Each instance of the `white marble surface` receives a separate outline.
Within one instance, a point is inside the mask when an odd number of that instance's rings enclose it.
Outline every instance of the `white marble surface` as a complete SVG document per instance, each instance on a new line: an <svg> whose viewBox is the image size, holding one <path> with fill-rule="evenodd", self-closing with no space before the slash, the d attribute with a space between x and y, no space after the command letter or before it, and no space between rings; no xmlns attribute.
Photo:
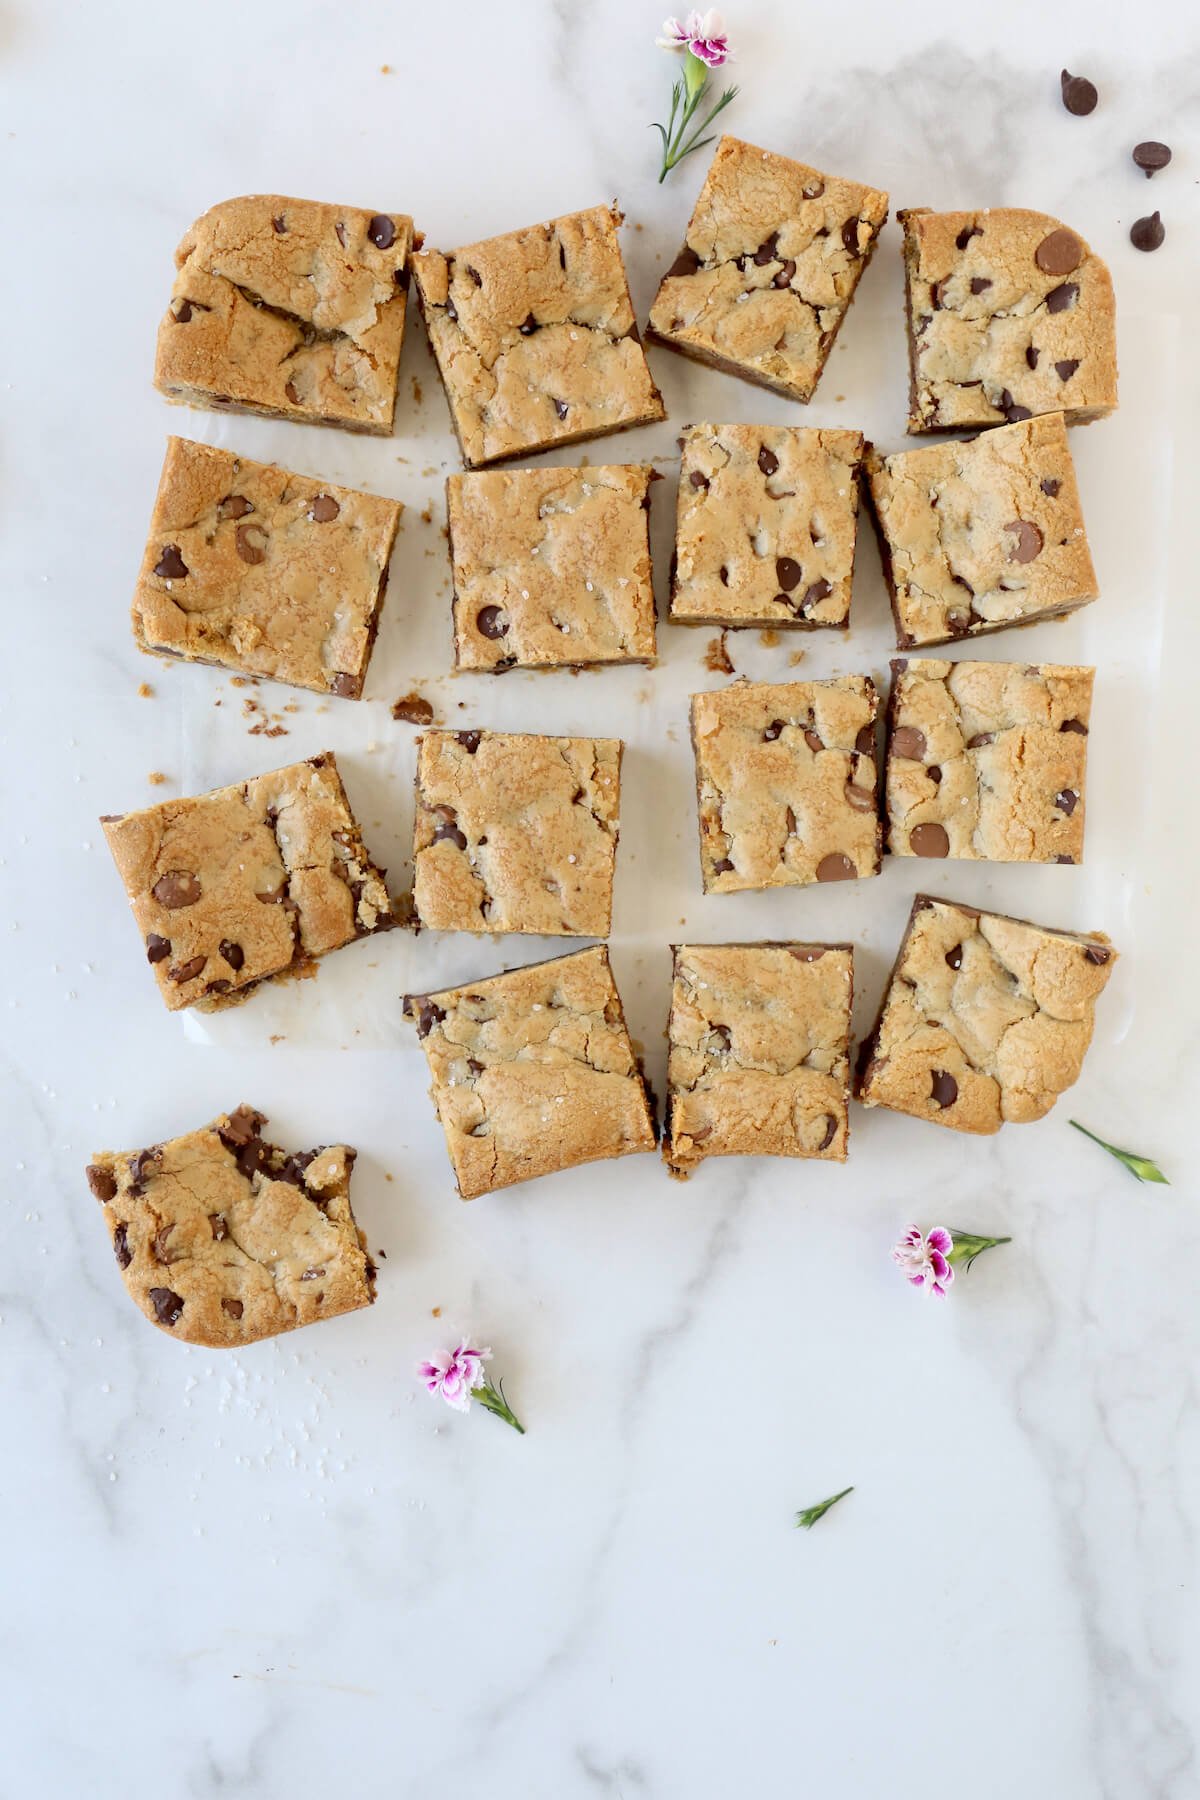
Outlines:
<svg viewBox="0 0 1200 1800"><path fill-rule="evenodd" d="M618 195L638 308L679 241L705 158L655 186L650 133L669 81L653 4L378 7L357 1L101 7L11 1L3 18L5 253L0 581L9 620L4 735L4 1245L0 1308L6 1454L0 1467L4 1798L358 1794L395 1800L708 1800L771 1795L1178 1800L1200 1793L1196 1181L1195 538L1200 44L1192 6L864 4L807 14L780 1L737 11L737 133L888 188L898 204L1030 204L1068 218L1111 260L1121 308L1122 412L1073 439L1105 597L1076 619L985 646L1100 665L1085 870L899 866L852 890L705 900L698 890L683 701L703 685L706 635L665 630L659 671L452 681L439 489L453 446L420 325L412 325L395 443L167 409L147 379L175 243L194 215L225 194L266 189L407 210L445 246ZM536 957L541 943L388 938L330 960L318 980L197 1027L166 1017L142 961L95 817L336 746L374 845L403 880L413 742L386 704L417 681L447 719L619 732L629 740L614 959L632 1023L659 1075L670 938L839 933L858 943L865 1020L920 876L942 893L1110 931L1123 950L1082 1083L1050 1120L981 1143L858 1109L846 1168L715 1162L683 1188L648 1158L547 1180L463 1207L454 1197L418 1051L397 1017L400 991ZM248 736L238 693L215 671L153 665L133 652L125 609L169 429L395 494L410 504L365 706L299 701L279 741ZM247 1098L294 1144L343 1136L361 1147L356 1208L385 1260L376 1309L235 1357L172 1346L128 1306L80 1169L91 1149L151 1142ZM898 445L905 401L897 227L890 225L807 422L853 424ZM415 1389L411 1365L454 1322L487 1337L530 1433L448 1413ZM797 417L785 402L656 352L672 424L588 449L594 460L670 454L679 420ZM1013 1234L937 1308L920 1305L886 1261L909 1217ZM885 668L890 642L876 556L865 544L849 643L804 640L807 672ZM1143 1189L1067 1129L1068 1112L1164 1161L1175 1186ZM1072 121L1056 100L1063 61L1102 85L1101 110ZM1166 136L1177 159L1150 187L1126 161L1138 137ZM857 1492L809 1536L791 1529L793 1511L850 1482ZM1127 224L1154 205L1169 223L1165 250L1139 258ZM784 677L788 651L730 639L739 669ZM657 490L657 545L665 569L672 489Z"/></svg>

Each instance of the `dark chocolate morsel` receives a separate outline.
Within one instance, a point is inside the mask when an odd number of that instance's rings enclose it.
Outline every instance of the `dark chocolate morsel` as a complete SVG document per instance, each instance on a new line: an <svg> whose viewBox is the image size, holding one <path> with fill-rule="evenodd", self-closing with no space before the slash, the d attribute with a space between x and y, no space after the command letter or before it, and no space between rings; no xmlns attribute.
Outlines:
<svg viewBox="0 0 1200 1800"><path fill-rule="evenodd" d="M667 278L689 276L695 273L700 265L700 258L689 246L685 245L667 272Z"/></svg>
<svg viewBox="0 0 1200 1800"><path fill-rule="evenodd" d="M100 1165L88 1164L86 1172L89 1187L94 1197L103 1202L109 1201L115 1196L117 1189L116 1179L111 1170Z"/></svg>
<svg viewBox="0 0 1200 1800"><path fill-rule="evenodd" d="M1157 141L1149 140L1137 144L1131 153L1133 162L1149 178L1169 164L1172 158L1171 149L1165 144Z"/></svg>
<svg viewBox="0 0 1200 1800"><path fill-rule="evenodd" d="M163 1326L172 1327L177 1323L184 1309L184 1300L176 1293L167 1287L152 1287L147 1291L158 1321Z"/></svg>
<svg viewBox="0 0 1200 1800"><path fill-rule="evenodd" d="M369 220L367 234L371 242L378 248L384 250L389 249L395 240L395 227L391 218L384 215L375 215Z"/></svg>
<svg viewBox="0 0 1200 1800"><path fill-rule="evenodd" d="M241 945L229 940L222 940L218 947L220 955L235 972L240 971L244 964L245 958L244 951Z"/></svg>
<svg viewBox="0 0 1200 1800"><path fill-rule="evenodd" d="M800 564L793 559L787 556L776 559L776 574L779 587L785 591L790 591L797 586L802 577L802 570Z"/></svg>
<svg viewBox="0 0 1200 1800"><path fill-rule="evenodd" d="M1087 946L1085 954L1087 960L1096 965L1102 966L1107 963L1112 954L1110 949L1096 945Z"/></svg>
<svg viewBox="0 0 1200 1800"><path fill-rule="evenodd" d="M156 901L166 909L172 910L194 905L201 897L201 886L198 876L191 871L173 870L163 874L152 887L151 892Z"/></svg>
<svg viewBox="0 0 1200 1800"><path fill-rule="evenodd" d="M469 755L476 755L481 739L481 733L477 730L467 730L456 733L456 739Z"/></svg>
<svg viewBox="0 0 1200 1800"><path fill-rule="evenodd" d="M331 522L339 516L340 505L332 496L323 493L315 496L309 509L308 517L311 521L319 523Z"/></svg>
<svg viewBox="0 0 1200 1800"><path fill-rule="evenodd" d="M952 970L957 971L961 968L963 957L961 942L946 952L944 960Z"/></svg>
<svg viewBox="0 0 1200 1800"><path fill-rule="evenodd" d="M165 579L184 579L190 574L177 545L170 544L162 547L160 558L153 571L156 576Z"/></svg>
<svg viewBox="0 0 1200 1800"><path fill-rule="evenodd" d="M816 877L818 882L831 882L857 878L857 871L854 864L848 856L843 853L829 853L821 859L817 866Z"/></svg>
<svg viewBox="0 0 1200 1800"><path fill-rule="evenodd" d="M1058 227L1043 238L1034 251L1034 261L1042 272L1054 275L1063 275L1072 273L1083 260L1084 250L1083 244L1076 234L1065 227Z"/></svg>
<svg viewBox="0 0 1200 1800"><path fill-rule="evenodd" d="M132 1253L128 1245L128 1229L126 1223L121 1223L116 1226L113 1236L113 1244L114 1254L119 1267L123 1270L129 1266L132 1260Z"/></svg>
<svg viewBox="0 0 1200 1800"><path fill-rule="evenodd" d="M1091 81L1083 77L1071 75L1065 68L1061 73L1061 90L1062 102L1067 111L1075 116L1087 116L1094 110L1098 101L1097 89Z"/></svg>
<svg viewBox="0 0 1200 1800"><path fill-rule="evenodd" d="M151 932L147 935L146 942L147 959L151 964L155 964L165 959L171 952L171 943L169 939L159 934Z"/></svg>
<svg viewBox="0 0 1200 1800"><path fill-rule="evenodd" d="M1160 247L1165 239L1165 231L1160 215L1157 211L1152 214L1138 219L1131 228L1129 234L1131 243L1141 251L1150 252Z"/></svg>
<svg viewBox="0 0 1200 1800"><path fill-rule="evenodd" d="M505 636L509 629L509 622L502 609L495 605L489 605L480 609L476 617L476 625L481 634L488 639L495 640Z"/></svg>
<svg viewBox="0 0 1200 1800"><path fill-rule="evenodd" d="M777 472L779 465L778 456L764 445L760 448L757 459L758 466L763 475L769 477Z"/></svg>
<svg viewBox="0 0 1200 1800"><path fill-rule="evenodd" d="M1078 802L1078 795L1074 790L1064 789L1055 794L1055 806L1068 817L1072 815Z"/></svg>
<svg viewBox="0 0 1200 1800"><path fill-rule="evenodd" d="M944 827L938 822L928 822L915 825L910 834L910 847L916 856L929 858L946 858L949 853L949 839Z"/></svg>
<svg viewBox="0 0 1200 1800"><path fill-rule="evenodd" d="M953 1105L958 1098L958 1086L954 1077L943 1070L933 1070L931 1074L931 1099L943 1110Z"/></svg>
<svg viewBox="0 0 1200 1800"><path fill-rule="evenodd" d="M893 731L889 743L890 752L894 757L923 762L926 754L927 742L924 733L917 728L909 726L900 726Z"/></svg>

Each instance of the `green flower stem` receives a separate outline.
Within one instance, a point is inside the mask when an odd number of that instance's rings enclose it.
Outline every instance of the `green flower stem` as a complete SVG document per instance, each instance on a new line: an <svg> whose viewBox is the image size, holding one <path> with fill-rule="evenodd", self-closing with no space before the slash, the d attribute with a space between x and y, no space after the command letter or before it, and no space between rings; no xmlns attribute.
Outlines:
<svg viewBox="0 0 1200 1800"><path fill-rule="evenodd" d="M953 1243L953 1247L947 1259L953 1267L961 1263L968 1269L977 1256L989 1249L1012 1241L1011 1236L984 1236L962 1231L949 1227Z"/></svg>
<svg viewBox="0 0 1200 1800"><path fill-rule="evenodd" d="M811 1507L797 1512L794 1526L808 1530L836 1504L853 1491L852 1485Z"/></svg>
<svg viewBox="0 0 1200 1800"><path fill-rule="evenodd" d="M525 1429L509 1405L504 1395L502 1381L494 1385L490 1377L486 1377L481 1387L475 1390L472 1397L477 1400L482 1407L503 1420L519 1433L525 1435Z"/></svg>
<svg viewBox="0 0 1200 1800"><path fill-rule="evenodd" d="M1139 1182L1170 1185L1169 1180L1154 1161L1108 1143L1075 1120L1069 1120L1071 1126L1104 1150L1129 1170Z"/></svg>
<svg viewBox="0 0 1200 1800"><path fill-rule="evenodd" d="M658 130L662 139L663 155L659 178L660 185L671 170L690 153L712 141L711 137L702 135L721 111L735 98L738 91L736 86L726 91L700 124L687 137L688 129L708 91L709 73L705 64L688 50L684 57L684 71L682 79L673 85L668 125L657 124L651 128Z"/></svg>

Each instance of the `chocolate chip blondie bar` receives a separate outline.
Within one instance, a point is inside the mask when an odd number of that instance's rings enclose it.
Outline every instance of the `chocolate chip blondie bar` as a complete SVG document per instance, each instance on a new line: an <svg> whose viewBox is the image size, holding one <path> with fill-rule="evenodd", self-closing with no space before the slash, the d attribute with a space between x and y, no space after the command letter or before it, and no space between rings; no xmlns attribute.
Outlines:
<svg viewBox="0 0 1200 1800"><path fill-rule="evenodd" d="M599 946L451 990L405 997L405 1012L414 1019L433 1076L431 1089L461 1197L467 1200L514 1183L595 1161L654 1149L655 1131L647 1090L631 1045L605 947Z"/></svg>
<svg viewBox="0 0 1200 1800"><path fill-rule="evenodd" d="M164 1002L173 1011L197 1004L205 1010L242 1000L263 980L308 970L313 959L395 923L382 873L370 861L331 752L239 784L102 820L102 824Z"/></svg>
<svg viewBox="0 0 1200 1800"><path fill-rule="evenodd" d="M615 207L600 206L444 253L433 249L414 254L413 265L418 295L466 466L474 467L532 453L665 418L661 396L651 377L637 331L617 234L622 217Z"/></svg>
<svg viewBox="0 0 1200 1800"><path fill-rule="evenodd" d="M649 339L800 401L810 400L887 215L888 195L724 135L720 140L688 226L684 246L664 278L650 314Z"/></svg>
<svg viewBox="0 0 1200 1800"><path fill-rule="evenodd" d="M1114 290L1107 266L1076 233L1051 216L1018 208L940 213L920 208L902 211L910 364L909 432L958 430L1026 419L1032 415L1062 412L1069 423L1085 423L1110 413L1118 404Z"/></svg>
<svg viewBox="0 0 1200 1800"><path fill-rule="evenodd" d="M685 1178L705 1157L737 1154L815 1157L843 1162L847 1154L850 1026L853 982L853 954L850 945L752 943L676 947L669 1028L668 1095L663 1154L673 1174Z"/></svg>
<svg viewBox="0 0 1200 1800"><path fill-rule="evenodd" d="M1075 475L1061 414L1040 416L963 441L947 442L884 457L868 447L866 466L869 493L900 649L940 644L1066 613L1097 598L1098 589L1084 527Z"/></svg>
<svg viewBox="0 0 1200 1800"><path fill-rule="evenodd" d="M778 684L735 683L691 698L691 725L696 764L702 880L707 893L835 881L879 874L881 842L874 747L877 693L870 677L848 676L832 680Z"/></svg>
<svg viewBox="0 0 1200 1800"><path fill-rule="evenodd" d="M342 1144L291 1154L263 1140L264 1116L243 1105L210 1125L153 1147L128 1153L98 1152L86 1171L91 1192L101 1204L121 1276L131 1297L149 1320L182 1342L236 1348L373 1303L375 1268L354 1219L348 1192L356 1151Z"/></svg>
<svg viewBox="0 0 1200 1800"><path fill-rule="evenodd" d="M857 1097L866 1106L878 1105L965 1132L990 1134L1006 1123L1040 1119L1078 1078L1093 1031L1095 1005L1118 958L1106 936L1059 931L948 901L917 895L875 1028L861 1050Z"/></svg>
<svg viewBox="0 0 1200 1800"><path fill-rule="evenodd" d="M933 660L893 661L885 779L888 848L894 855L1070 864L1082 862L1085 812L1084 786L1094 670L1089 667Z"/></svg>
<svg viewBox="0 0 1200 1800"><path fill-rule="evenodd" d="M382 435L392 432L405 315L412 223L409 217L267 195L232 198L206 212L192 227L176 251L177 274L171 301L158 333L154 384L169 400L203 408L242 411Z"/></svg>
<svg viewBox="0 0 1200 1800"><path fill-rule="evenodd" d="M415 909L421 924L435 930L606 936L611 928L613 876L618 835L621 741L470 730L428 732L419 739L414 837Z"/></svg>
<svg viewBox="0 0 1200 1800"><path fill-rule="evenodd" d="M185 439L170 438L132 609L133 634L140 647L152 653L219 665L325 693L360 699L387 583L388 566L402 508L397 502L320 482Z"/></svg>
<svg viewBox="0 0 1200 1800"><path fill-rule="evenodd" d="M683 436L670 614L672 622L726 627L847 628L857 528L859 474L864 450L863 436L855 431L705 424L689 427Z"/></svg>
<svg viewBox="0 0 1200 1800"><path fill-rule="evenodd" d="M512 667L545 668L655 661L655 613L649 541L649 487L657 475L647 464L484 471L447 478L447 508L454 591L455 662L458 669L498 673Z"/></svg>

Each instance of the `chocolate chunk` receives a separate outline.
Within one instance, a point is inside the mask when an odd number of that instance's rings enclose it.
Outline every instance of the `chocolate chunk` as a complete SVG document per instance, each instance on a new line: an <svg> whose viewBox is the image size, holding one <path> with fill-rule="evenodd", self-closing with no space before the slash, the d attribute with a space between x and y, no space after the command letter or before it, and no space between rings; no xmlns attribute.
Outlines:
<svg viewBox="0 0 1200 1800"><path fill-rule="evenodd" d="M234 1110L217 1129L218 1136L227 1149L236 1150L244 1147L260 1135L264 1117L251 1108L243 1105Z"/></svg>
<svg viewBox="0 0 1200 1800"><path fill-rule="evenodd" d="M566 420L569 410L568 405L565 401L556 398L553 403L555 407L556 413L560 420Z"/></svg>
<svg viewBox="0 0 1200 1800"><path fill-rule="evenodd" d="M711 1033L720 1040L720 1048L728 1051L732 1040L732 1035L729 1027L723 1024L716 1024L711 1027Z"/></svg>
<svg viewBox="0 0 1200 1800"><path fill-rule="evenodd" d="M962 944L959 943L946 952L944 960L952 970L957 971L962 967L963 953Z"/></svg>
<svg viewBox="0 0 1200 1800"><path fill-rule="evenodd" d="M151 964L155 964L165 959L171 952L171 941L158 933L152 933L147 934L146 943L147 959Z"/></svg>
<svg viewBox="0 0 1200 1800"><path fill-rule="evenodd" d="M927 777L935 786L940 785L942 778L942 768L938 765L928 765L925 771Z"/></svg>
<svg viewBox="0 0 1200 1800"><path fill-rule="evenodd" d="M700 258L689 246L685 245L667 272L667 277L676 277L689 276L695 273L700 265Z"/></svg>
<svg viewBox="0 0 1200 1800"><path fill-rule="evenodd" d="M874 793L851 782L847 782L844 787L844 796L847 802L853 809L865 812L873 812L877 808Z"/></svg>
<svg viewBox="0 0 1200 1800"><path fill-rule="evenodd" d="M1048 477L1042 479L1040 483L1041 491L1051 498L1057 497L1061 486L1061 480Z"/></svg>
<svg viewBox="0 0 1200 1800"><path fill-rule="evenodd" d="M169 1250L169 1242L174 1229L174 1223L168 1223L160 1228L154 1235L151 1241L151 1252L155 1260L164 1265L168 1265L172 1260Z"/></svg>
<svg viewBox="0 0 1200 1800"><path fill-rule="evenodd" d="M481 738L481 733L477 730L467 730L456 733L456 739L469 755L473 755L477 752Z"/></svg>
<svg viewBox="0 0 1200 1800"><path fill-rule="evenodd" d="M193 309L191 303L185 298L173 316L175 323L185 323L190 322L193 316Z"/></svg>
<svg viewBox="0 0 1200 1800"><path fill-rule="evenodd" d="M1008 554L1008 561L1023 564L1031 562L1040 554L1044 546L1044 541L1042 533L1037 525L1028 520L1016 519L1006 524L1003 529L1013 535L1014 543Z"/></svg>
<svg viewBox="0 0 1200 1800"><path fill-rule="evenodd" d="M476 617L477 628L483 636L494 641L506 635L509 629L509 622L501 607L494 605L489 605L481 608Z"/></svg>
<svg viewBox="0 0 1200 1800"><path fill-rule="evenodd" d="M874 757L875 747L875 728L871 723L861 727L856 737L856 750L859 754L870 757Z"/></svg>
<svg viewBox="0 0 1200 1800"><path fill-rule="evenodd" d="M292 405L300 405L300 396L295 384L290 378L285 384L284 390L287 398Z"/></svg>
<svg viewBox="0 0 1200 1800"><path fill-rule="evenodd" d="M224 1214L216 1213L209 1216L211 1234L214 1241L223 1241L228 1235L228 1227Z"/></svg>
<svg viewBox="0 0 1200 1800"><path fill-rule="evenodd" d="M803 946L789 948L789 954L802 963L811 963L821 959L825 953L825 946Z"/></svg>
<svg viewBox="0 0 1200 1800"><path fill-rule="evenodd" d="M275 215L272 219L272 226L276 234L284 234L287 229L285 219L283 215Z"/></svg>
<svg viewBox="0 0 1200 1800"><path fill-rule="evenodd" d="M338 221L335 225L335 233L341 246L345 249L347 242L347 238L344 223Z"/></svg>
<svg viewBox="0 0 1200 1800"><path fill-rule="evenodd" d="M1064 789L1055 794L1055 806L1068 817L1072 816L1078 801L1078 795L1074 790Z"/></svg>
<svg viewBox="0 0 1200 1800"><path fill-rule="evenodd" d="M235 545L238 557L250 566L258 565L265 561L268 538L266 533L259 524L238 524L235 534Z"/></svg>
<svg viewBox="0 0 1200 1800"><path fill-rule="evenodd" d="M1065 721L1059 727L1060 732L1073 733L1088 736L1088 727L1076 717Z"/></svg>
<svg viewBox="0 0 1200 1800"><path fill-rule="evenodd" d="M774 719L765 729L763 733L763 741L772 742L777 740L785 727L785 722L779 719Z"/></svg>
<svg viewBox="0 0 1200 1800"><path fill-rule="evenodd" d="M1131 152L1133 162L1149 178L1169 164L1172 158L1172 151L1165 143L1149 140L1138 143Z"/></svg>
<svg viewBox="0 0 1200 1800"><path fill-rule="evenodd" d="M1056 362L1054 366L1059 378L1064 382L1070 380L1080 366L1080 359L1063 359Z"/></svg>
<svg viewBox="0 0 1200 1800"><path fill-rule="evenodd" d="M244 1307L242 1300L231 1298L222 1298L221 1303L222 1310L233 1319L239 1320L243 1317Z"/></svg>
<svg viewBox="0 0 1200 1800"><path fill-rule="evenodd" d="M977 296L981 294L991 287L992 283L991 278L977 277L972 277L970 281L970 291L973 296Z"/></svg>
<svg viewBox="0 0 1200 1800"><path fill-rule="evenodd" d="M815 756L824 750L825 746L823 741L813 727L806 727L804 733L805 743Z"/></svg>
<svg viewBox="0 0 1200 1800"><path fill-rule="evenodd" d="M848 856L843 853L829 853L821 859L817 866L816 877L818 882L832 882L856 878L857 872L854 864Z"/></svg>
<svg viewBox="0 0 1200 1800"><path fill-rule="evenodd" d="M953 1105L958 1098L958 1086L954 1077L945 1071L935 1070L931 1072L931 1099L943 1110Z"/></svg>
<svg viewBox="0 0 1200 1800"><path fill-rule="evenodd" d="M1068 282L1059 285L1048 293L1045 298L1045 303L1048 313L1058 314L1072 307L1078 296L1078 285Z"/></svg>
<svg viewBox="0 0 1200 1800"><path fill-rule="evenodd" d="M831 585L826 579L822 577L808 587L805 592L800 605L801 612L805 612L810 608L829 596L832 591Z"/></svg>
<svg viewBox="0 0 1200 1800"><path fill-rule="evenodd" d="M217 517L219 521L236 520L254 511L252 503L242 495L231 494L221 500L217 508Z"/></svg>
<svg viewBox="0 0 1200 1800"><path fill-rule="evenodd" d="M693 470L690 474L689 478L691 486L695 489L700 490L707 490L710 485L708 477L698 470Z"/></svg>
<svg viewBox="0 0 1200 1800"><path fill-rule="evenodd" d="M181 964L170 967L167 974L171 980L180 984L195 978L203 969L207 960L204 954L192 958Z"/></svg>
<svg viewBox="0 0 1200 1800"><path fill-rule="evenodd" d="M896 757L923 762L927 751L927 742L924 734L920 729L909 726L900 726L893 731L889 743L890 753Z"/></svg>
<svg viewBox="0 0 1200 1800"><path fill-rule="evenodd" d="M948 628L957 636L965 635L970 629L971 623L971 614L955 610L947 613L946 623Z"/></svg>
<svg viewBox="0 0 1200 1800"><path fill-rule="evenodd" d="M131 1194L138 1196L142 1194L151 1169L161 1161L161 1146L154 1146L136 1153L127 1160Z"/></svg>
<svg viewBox="0 0 1200 1800"><path fill-rule="evenodd" d="M117 1189L116 1179L111 1170L101 1165L89 1164L86 1169L86 1177L93 1196L102 1202L108 1202L115 1196Z"/></svg>
<svg viewBox="0 0 1200 1800"><path fill-rule="evenodd" d="M172 1327L177 1323L184 1309L184 1301L178 1294L166 1287L153 1287L147 1291L158 1321L163 1326Z"/></svg>
<svg viewBox="0 0 1200 1800"><path fill-rule="evenodd" d="M1030 409L1016 403L1009 390L1003 389L997 402L998 410L1002 411L1008 423L1018 422L1032 417Z"/></svg>
<svg viewBox="0 0 1200 1800"><path fill-rule="evenodd" d="M778 457L764 445L760 448L757 459L758 466L763 475L769 477L777 472L779 465Z"/></svg>
<svg viewBox="0 0 1200 1800"><path fill-rule="evenodd" d="M340 697L357 698L360 690L359 683L359 678L346 672L339 671L332 674L329 683L329 691Z"/></svg>
<svg viewBox="0 0 1200 1800"><path fill-rule="evenodd" d="M929 858L946 858L949 852L949 840L945 829L940 823L929 822L916 825L910 834L910 848L916 856Z"/></svg>
<svg viewBox="0 0 1200 1800"><path fill-rule="evenodd" d="M452 843L460 850L465 851L467 847L467 838L457 825L453 813L447 808L442 811L451 815L442 817L432 839L432 843L447 841Z"/></svg>
<svg viewBox="0 0 1200 1800"><path fill-rule="evenodd" d="M1140 218L1131 227L1129 235L1133 245L1141 251L1150 252L1160 247L1165 239L1165 231L1160 215L1157 211L1151 215Z"/></svg>
<svg viewBox="0 0 1200 1800"><path fill-rule="evenodd" d="M413 693L399 699L392 704L391 713L394 720L420 725L430 725L433 721L434 711L431 703L421 695Z"/></svg>
<svg viewBox="0 0 1200 1800"><path fill-rule="evenodd" d="M967 740L966 748L971 749L984 747L994 742L996 734L992 732L984 732L975 734Z"/></svg>
<svg viewBox="0 0 1200 1800"><path fill-rule="evenodd" d="M713 872L717 874L729 872L733 872L735 867L734 863L729 858L722 858L713 863Z"/></svg>
<svg viewBox="0 0 1200 1800"><path fill-rule="evenodd" d="M1084 77L1074 76L1064 69L1061 73L1061 93L1063 105L1069 113L1075 116L1085 116L1091 113L1097 105L1098 95L1096 88L1092 82Z"/></svg>
<svg viewBox="0 0 1200 1800"><path fill-rule="evenodd" d="M859 251L858 237L860 221L858 217L851 217L844 222L841 229L841 238L843 246L847 253L851 255L857 255Z"/></svg>
<svg viewBox="0 0 1200 1800"><path fill-rule="evenodd" d="M788 288L795 275L797 266L795 260L789 258L773 278L772 285L778 289Z"/></svg>
<svg viewBox="0 0 1200 1800"><path fill-rule="evenodd" d="M1084 249L1081 240L1069 229L1061 227L1051 232L1041 240L1034 253L1036 266L1045 273L1056 275L1068 274L1075 270L1083 259Z"/></svg>
<svg viewBox="0 0 1200 1800"><path fill-rule="evenodd" d="M339 516L340 506L336 499L329 495L324 493L314 497L309 510L308 517L312 522L323 523L330 522Z"/></svg>
<svg viewBox="0 0 1200 1800"><path fill-rule="evenodd" d="M727 565L722 565L718 572L719 578L724 586L728 586L729 582L729 573Z"/></svg>
<svg viewBox="0 0 1200 1800"><path fill-rule="evenodd" d="M272 1178L306 1190L305 1174L319 1153L316 1149L311 1151L295 1153L286 1157L279 1166L271 1170Z"/></svg>
<svg viewBox="0 0 1200 1800"><path fill-rule="evenodd" d="M793 559L789 557L779 557L776 562L776 574L779 587L788 593L797 586L802 577L802 570L800 565Z"/></svg>
<svg viewBox="0 0 1200 1800"><path fill-rule="evenodd" d="M522 323L518 327L520 334L526 336L531 335L539 329L539 323L530 311Z"/></svg>
<svg viewBox="0 0 1200 1800"><path fill-rule="evenodd" d="M972 237L982 236L982 229L975 225L963 228L956 237L956 247L961 251L965 250Z"/></svg>
<svg viewBox="0 0 1200 1800"><path fill-rule="evenodd" d="M184 562L178 546L173 544L162 547L159 561L155 566L153 573L163 579L182 579L187 577L189 573L188 567Z"/></svg>
<svg viewBox="0 0 1200 1800"><path fill-rule="evenodd" d="M161 876L151 889L152 895L160 905L169 910L184 908L196 904L201 897L201 886L198 876L190 871L172 870Z"/></svg>
<svg viewBox="0 0 1200 1800"><path fill-rule="evenodd" d="M1074 865L1074 858L1069 855L1059 853L1054 859L1056 864L1063 865Z"/></svg>
<svg viewBox="0 0 1200 1800"><path fill-rule="evenodd" d="M1094 945L1090 945L1085 951L1086 960L1101 967L1110 959L1112 953L1110 949Z"/></svg>
<svg viewBox="0 0 1200 1800"><path fill-rule="evenodd" d="M219 953L228 965L237 973L243 967L245 959L244 950L240 944L227 940L222 940L219 945Z"/></svg>
<svg viewBox="0 0 1200 1800"><path fill-rule="evenodd" d="M370 219L367 229L368 238L379 249L386 250L394 243L396 234L393 220L385 215L375 215Z"/></svg>
<svg viewBox="0 0 1200 1800"><path fill-rule="evenodd" d="M132 1260L132 1253L128 1245L128 1228L125 1223L121 1223L116 1226L113 1236L113 1244L114 1254L119 1267L123 1270L129 1266Z"/></svg>
<svg viewBox="0 0 1200 1800"><path fill-rule="evenodd" d="M764 266L768 263L777 259L778 230L771 234L758 248L754 253L753 260L756 266Z"/></svg>
<svg viewBox="0 0 1200 1800"><path fill-rule="evenodd" d="M833 1115L825 1114L826 1126L822 1140L817 1151L822 1152L831 1145L836 1135L838 1121Z"/></svg>
<svg viewBox="0 0 1200 1800"><path fill-rule="evenodd" d="M1037 347L1031 345L1026 348L1025 357L1028 367L1032 370L1036 370L1039 360L1040 352Z"/></svg>

